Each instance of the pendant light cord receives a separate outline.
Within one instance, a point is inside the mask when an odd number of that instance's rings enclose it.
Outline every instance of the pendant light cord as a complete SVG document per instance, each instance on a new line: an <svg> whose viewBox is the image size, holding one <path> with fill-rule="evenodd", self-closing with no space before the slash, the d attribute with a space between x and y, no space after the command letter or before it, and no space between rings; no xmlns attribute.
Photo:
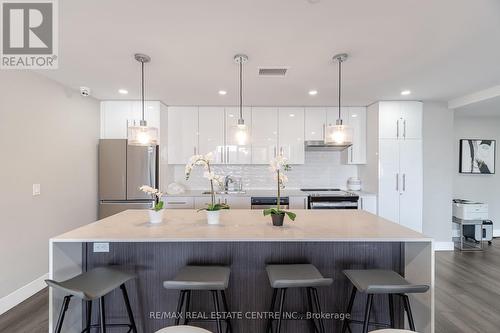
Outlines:
<svg viewBox="0 0 500 333"><path fill-rule="evenodd" d="M141 90L142 108L142 120L145 121L145 109L144 90L144 61L141 61Z"/></svg>
<svg viewBox="0 0 500 333"><path fill-rule="evenodd" d="M338 87L338 119L341 120L341 75L342 59L339 59L339 70Z"/></svg>
<svg viewBox="0 0 500 333"><path fill-rule="evenodd" d="M240 108L239 106L240 116L240 120L244 119L243 118L242 113L242 102L243 98L242 93L242 77L243 73L242 69L243 65L243 59L244 58L240 57L239 70L239 100Z"/></svg>

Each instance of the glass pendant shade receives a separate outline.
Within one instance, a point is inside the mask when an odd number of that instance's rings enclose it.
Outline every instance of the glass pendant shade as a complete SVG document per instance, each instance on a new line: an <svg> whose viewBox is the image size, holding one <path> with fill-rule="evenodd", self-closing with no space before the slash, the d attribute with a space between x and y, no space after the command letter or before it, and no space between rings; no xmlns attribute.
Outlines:
<svg viewBox="0 0 500 333"><path fill-rule="evenodd" d="M139 125L133 124L133 126L129 126L127 135L128 141L128 145L139 146L150 146L158 144L158 129L154 127L148 127L145 121L141 121Z"/></svg>
<svg viewBox="0 0 500 333"><path fill-rule="evenodd" d="M237 123L234 134L236 136L234 137L235 141L239 146L243 146L248 144L248 136L249 138L248 132L248 128L244 123L241 118Z"/></svg>
<svg viewBox="0 0 500 333"><path fill-rule="evenodd" d="M352 144L353 132L352 127L345 125L338 121L336 125L330 125L326 127L325 134L325 138L324 140L326 144L338 145L347 146Z"/></svg>

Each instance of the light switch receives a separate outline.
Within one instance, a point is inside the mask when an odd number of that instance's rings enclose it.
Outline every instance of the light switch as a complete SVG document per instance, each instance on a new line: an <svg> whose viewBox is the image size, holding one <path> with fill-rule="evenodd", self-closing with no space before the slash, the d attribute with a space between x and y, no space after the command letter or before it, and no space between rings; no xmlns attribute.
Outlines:
<svg viewBox="0 0 500 333"><path fill-rule="evenodd" d="M109 252L109 243L105 242L106 243L100 242L96 243L93 243L93 252L96 253L100 253Z"/></svg>
<svg viewBox="0 0 500 333"><path fill-rule="evenodd" d="M40 184L33 184L32 189L32 195L35 196L39 196L41 193L41 188Z"/></svg>

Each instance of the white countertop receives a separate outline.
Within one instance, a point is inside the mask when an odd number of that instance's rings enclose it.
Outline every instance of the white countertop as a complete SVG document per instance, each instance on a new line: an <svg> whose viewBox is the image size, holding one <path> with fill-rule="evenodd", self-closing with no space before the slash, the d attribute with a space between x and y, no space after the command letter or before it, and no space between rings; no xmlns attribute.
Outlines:
<svg viewBox="0 0 500 333"><path fill-rule="evenodd" d="M284 227L272 227L270 216L264 217L261 210L240 210L234 209L221 211L221 225L207 225L205 212L198 212L194 210L165 210L163 223L155 225L148 224L148 210L128 210L107 218L76 229L51 239L51 242L171 242L262 241L301 241L310 242L331 241L364 242L430 242L432 239L414 231L369 213L359 210L293 210L298 215L294 223L286 217Z"/></svg>
<svg viewBox="0 0 500 333"><path fill-rule="evenodd" d="M250 189L245 191L244 189L245 193L232 193L226 194L231 196L250 197L254 196L271 197L276 197L276 189ZM196 197L209 196L209 194L203 193L208 190L186 190L185 192L177 194L168 194L165 196L178 197ZM302 197L307 196L307 194L299 189L285 189L281 191L281 196L284 197L288 196L289 197L299 196ZM375 196L377 194L361 191L353 191L345 190L348 192L356 194L362 196L366 196L371 195ZM216 195L221 195L220 193Z"/></svg>

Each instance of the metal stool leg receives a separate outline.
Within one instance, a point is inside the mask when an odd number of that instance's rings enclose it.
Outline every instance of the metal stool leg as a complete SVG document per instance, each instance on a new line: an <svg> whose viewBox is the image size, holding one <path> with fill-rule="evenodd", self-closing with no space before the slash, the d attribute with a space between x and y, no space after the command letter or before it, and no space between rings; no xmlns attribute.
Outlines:
<svg viewBox="0 0 500 333"><path fill-rule="evenodd" d="M351 315L352 310L356 295L357 291L356 287L353 286L350 298L347 309L347 314ZM342 327L342 333L345 333L348 328L350 331L349 323L349 319L344 319Z"/></svg>
<svg viewBox="0 0 500 333"><path fill-rule="evenodd" d="M312 291L314 296L314 300L316 305L317 313L319 313L321 316L321 308L318 293L316 288L312 288ZM320 333L325 333L325 330L323 321L320 315L320 317L318 320L320 329Z"/></svg>
<svg viewBox="0 0 500 333"><path fill-rule="evenodd" d="M312 300L312 292L311 287L308 287L306 291L307 295L308 305L309 311L312 313L314 313L314 308ZM319 330L315 322L314 318L312 318L308 321L311 323L313 331L316 333L319 333Z"/></svg>
<svg viewBox="0 0 500 333"><path fill-rule="evenodd" d="M287 289L285 288L279 290L281 290L280 300L279 313L280 314L278 320L277 329L277 333L280 333L281 327L282 318L284 314L283 309L284 302Z"/></svg>
<svg viewBox="0 0 500 333"><path fill-rule="evenodd" d="M191 290L188 290L186 293L185 311L186 317L184 321L184 325L188 325L189 319L187 313L191 312L190 311L191 305Z"/></svg>
<svg viewBox="0 0 500 333"><path fill-rule="evenodd" d="M371 309L373 298L373 294L368 294L366 306L365 311L365 315L363 327L363 333L367 333L368 331L369 322Z"/></svg>
<svg viewBox="0 0 500 333"><path fill-rule="evenodd" d="M412 313L408 295L402 295L404 303L404 306L407 313L410 328L412 331L416 331L414 321L412 314Z"/></svg>
<svg viewBox="0 0 500 333"><path fill-rule="evenodd" d="M226 313L227 316L229 312L230 312L227 301L226 297L225 292L223 289L220 293L221 293L221 296L224 307L224 309ZM232 333L232 327L230 317L229 319L229 315L226 320L226 333L228 332Z"/></svg>
<svg viewBox="0 0 500 333"><path fill-rule="evenodd" d="M100 322L100 331L101 333L105 333L106 332L105 315L105 308L104 297L103 295L100 299L99 297L99 304Z"/></svg>
<svg viewBox="0 0 500 333"><path fill-rule="evenodd" d="M392 294L388 294L389 306L390 324L391 328L395 328L394 311L394 305L393 296Z"/></svg>
<svg viewBox="0 0 500 333"><path fill-rule="evenodd" d="M85 302L87 306L86 313L86 327L83 332L91 332L91 328L92 310L92 301L90 300Z"/></svg>
<svg viewBox="0 0 500 333"><path fill-rule="evenodd" d="M181 290L179 295L177 309L176 317L175 321L175 325L178 326L180 322L181 316L182 307L183 305L186 291L182 290Z"/></svg>
<svg viewBox="0 0 500 333"><path fill-rule="evenodd" d="M269 313L273 313L274 311L277 295L277 289L273 289L273 293ZM266 333L268 333L272 332L272 326L273 318L270 317L268 320L267 328L266 329Z"/></svg>
<svg viewBox="0 0 500 333"><path fill-rule="evenodd" d="M55 331L56 333L60 333L62 328L62 325L64 320L65 314L68 308L70 300L72 296L65 296L63 300L63 304L62 304L58 320L56 325L56 329Z"/></svg>
<svg viewBox="0 0 500 333"><path fill-rule="evenodd" d="M137 333L137 329L133 315L126 287L123 283L120 287L121 290L123 295L124 300L126 307L127 312L129 319L130 326L132 330L132 332Z"/></svg>
<svg viewBox="0 0 500 333"><path fill-rule="evenodd" d="M217 316L216 320L217 328L217 333L222 333L221 321L219 316L220 312L219 307L218 295L216 290L212 290L211 293L212 293L215 310Z"/></svg>

